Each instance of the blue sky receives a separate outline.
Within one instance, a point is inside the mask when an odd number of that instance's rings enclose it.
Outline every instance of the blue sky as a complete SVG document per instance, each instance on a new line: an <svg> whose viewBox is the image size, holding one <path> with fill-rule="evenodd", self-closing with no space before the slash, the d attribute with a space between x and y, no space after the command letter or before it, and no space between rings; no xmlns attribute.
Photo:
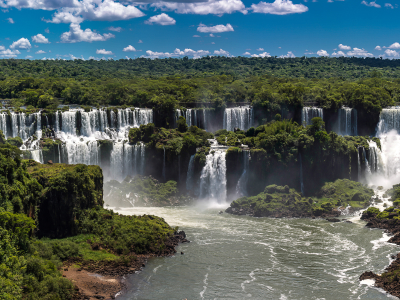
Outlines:
<svg viewBox="0 0 400 300"><path fill-rule="evenodd" d="M357 0L313 0L303 1L277 0L255 1L229 0L172 0L142 0L143 2L103 0L0 0L0 58L13 57L35 59L72 59L77 58L112 59L145 57L156 58L189 56L195 58L207 55L246 56L281 56L285 57L316 56L344 56L400 58L399 14L400 10L394 0L361 1Z"/></svg>

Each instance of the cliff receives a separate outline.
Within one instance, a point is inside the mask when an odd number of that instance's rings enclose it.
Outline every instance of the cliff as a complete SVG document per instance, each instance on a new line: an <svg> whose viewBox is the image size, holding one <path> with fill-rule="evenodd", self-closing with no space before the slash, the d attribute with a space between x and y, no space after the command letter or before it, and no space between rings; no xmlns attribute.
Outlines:
<svg viewBox="0 0 400 300"><path fill-rule="evenodd" d="M30 165L27 170L43 187L38 211L38 235L54 238L60 238L73 235L77 233L79 223L78 222L80 215L83 210L103 205L103 177L102 170L97 166L54 164L40 164L30 160Z"/></svg>

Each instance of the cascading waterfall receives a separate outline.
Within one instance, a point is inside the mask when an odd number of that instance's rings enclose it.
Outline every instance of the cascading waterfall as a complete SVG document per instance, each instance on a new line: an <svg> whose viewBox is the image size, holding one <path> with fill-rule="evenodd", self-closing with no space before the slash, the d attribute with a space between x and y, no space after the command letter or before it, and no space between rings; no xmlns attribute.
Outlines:
<svg viewBox="0 0 400 300"><path fill-rule="evenodd" d="M0 113L0 131L1 129L5 137L9 136L8 135L7 126L7 117L8 117L7 113Z"/></svg>
<svg viewBox="0 0 400 300"><path fill-rule="evenodd" d="M301 115L302 121L303 126L307 126L312 124L311 120L316 117L319 117L323 119L323 110L322 108L312 107L303 107Z"/></svg>
<svg viewBox="0 0 400 300"><path fill-rule="evenodd" d="M359 148L357 148L357 152L358 166L358 179L360 182L361 178L361 162L359 152Z"/></svg>
<svg viewBox="0 0 400 300"><path fill-rule="evenodd" d="M211 140L212 144L211 146L210 153L206 157L206 163L202 170L200 178L200 199L215 200L219 203L225 203L227 195L226 186L226 147L219 146L216 140Z"/></svg>
<svg viewBox="0 0 400 300"><path fill-rule="evenodd" d="M340 135L345 136L356 136L358 135L357 122L357 111L358 110L350 108L344 107L338 110L338 128L336 132Z"/></svg>
<svg viewBox="0 0 400 300"><path fill-rule="evenodd" d="M166 180L166 156L165 147L163 147L163 163L162 176L165 183Z"/></svg>
<svg viewBox="0 0 400 300"><path fill-rule="evenodd" d="M301 192L304 197L304 189L303 174L302 162L302 158L301 153L299 153L299 157L300 171L300 182Z"/></svg>
<svg viewBox="0 0 400 300"><path fill-rule="evenodd" d="M225 109L224 114L223 125L223 129L225 129L229 131L233 131L235 128L239 128L242 130L247 130L251 127L253 126L253 108L249 106L242 106L244 107L227 108Z"/></svg>
<svg viewBox="0 0 400 300"><path fill-rule="evenodd" d="M249 170L248 172L249 167L250 155L250 151L243 151L243 160L244 164L243 171L240 177L236 186L236 196L237 198L244 197L248 196L247 186L248 180Z"/></svg>
<svg viewBox="0 0 400 300"><path fill-rule="evenodd" d="M194 162L195 154L192 154L190 158L188 168L186 182L186 190L188 191L192 191L194 186L194 181L193 183L194 177Z"/></svg>
<svg viewBox="0 0 400 300"><path fill-rule="evenodd" d="M197 126L197 110L195 109L185 109L187 110L176 109L176 121L178 120L180 116L183 116L186 120L186 122L189 127L192 126Z"/></svg>

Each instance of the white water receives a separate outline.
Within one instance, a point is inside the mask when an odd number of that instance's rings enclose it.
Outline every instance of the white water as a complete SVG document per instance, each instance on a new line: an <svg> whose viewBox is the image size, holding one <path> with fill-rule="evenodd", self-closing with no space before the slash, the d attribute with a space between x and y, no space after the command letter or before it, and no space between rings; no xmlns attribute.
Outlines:
<svg viewBox="0 0 400 300"><path fill-rule="evenodd" d="M240 177L236 186L236 197L238 198L243 197L247 197L248 195L248 191L247 187L249 174L250 151L242 151L243 155L243 165L244 163L243 171Z"/></svg>
<svg viewBox="0 0 400 300"><path fill-rule="evenodd" d="M193 154L190 158L188 168L186 180L186 190L188 191L192 191L194 186L194 162L195 154Z"/></svg>
<svg viewBox="0 0 400 300"><path fill-rule="evenodd" d="M224 112L223 123L223 129L225 129L229 131L233 131L236 127L242 130L247 130L251 127L253 126L253 108L249 106L242 106L244 107L226 108Z"/></svg>
<svg viewBox="0 0 400 300"><path fill-rule="evenodd" d="M356 136L358 135L357 122L357 111L358 110L350 108L344 107L338 110L338 123L336 132L340 135L345 136Z"/></svg>
<svg viewBox="0 0 400 300"><path fill-rule="evenodd" d="M178 109L176 111L176 120L178 120L180 116L183 116L186 120L186 122L189 127L192 126L198 126L197 117L197 110L195 109L188 109L184 110Z"/></svg>
<svg viewBox="0 0 400 300"><path fill-rule="evenodd" d="M316 117L319 117L323 119L323 110L322 108L312 107L303 107L301 116L302 118L302 124L303 126L307 126L312 124L311 120Z"/></svg>
<svg viewBox="0 0 400 300"><path fill-rule="evenodd" d="M226 203L227 192L226 187L226 151L228 147L218 145L217 140L210 140L211 144L210 153L206 157L206 161L205 165L202 170L200 178L200 199L215 201L221 204Z"/></svg>

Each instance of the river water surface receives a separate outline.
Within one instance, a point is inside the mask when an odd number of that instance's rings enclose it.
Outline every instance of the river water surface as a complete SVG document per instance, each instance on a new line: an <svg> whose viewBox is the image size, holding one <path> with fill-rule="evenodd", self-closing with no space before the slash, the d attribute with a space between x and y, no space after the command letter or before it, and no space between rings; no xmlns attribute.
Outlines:
<svg viewBox="0 0 400 300"><path fill-rule="evenodd" d="M186 232L187 238L192 243L179 245L177 249L178 253L173 257L150 259L142 271L127 277L128 290L116 299L309 299L398 299L384 293L383 291L358 280L359 276L365 271L370 270L376 273L382 273L384 269L391 261L390 256L399 252L398 246L386 242L389 238L382 230L365 228L365 222L360 220L358 216L347 218L354 223L330 223L325 220L255 218L247 216L234 216L227 214L218 215L219 208L182 207L154 208L131 208L117 211L128 215L151 214L163 217L172 227L177 226Z"/></svg>

